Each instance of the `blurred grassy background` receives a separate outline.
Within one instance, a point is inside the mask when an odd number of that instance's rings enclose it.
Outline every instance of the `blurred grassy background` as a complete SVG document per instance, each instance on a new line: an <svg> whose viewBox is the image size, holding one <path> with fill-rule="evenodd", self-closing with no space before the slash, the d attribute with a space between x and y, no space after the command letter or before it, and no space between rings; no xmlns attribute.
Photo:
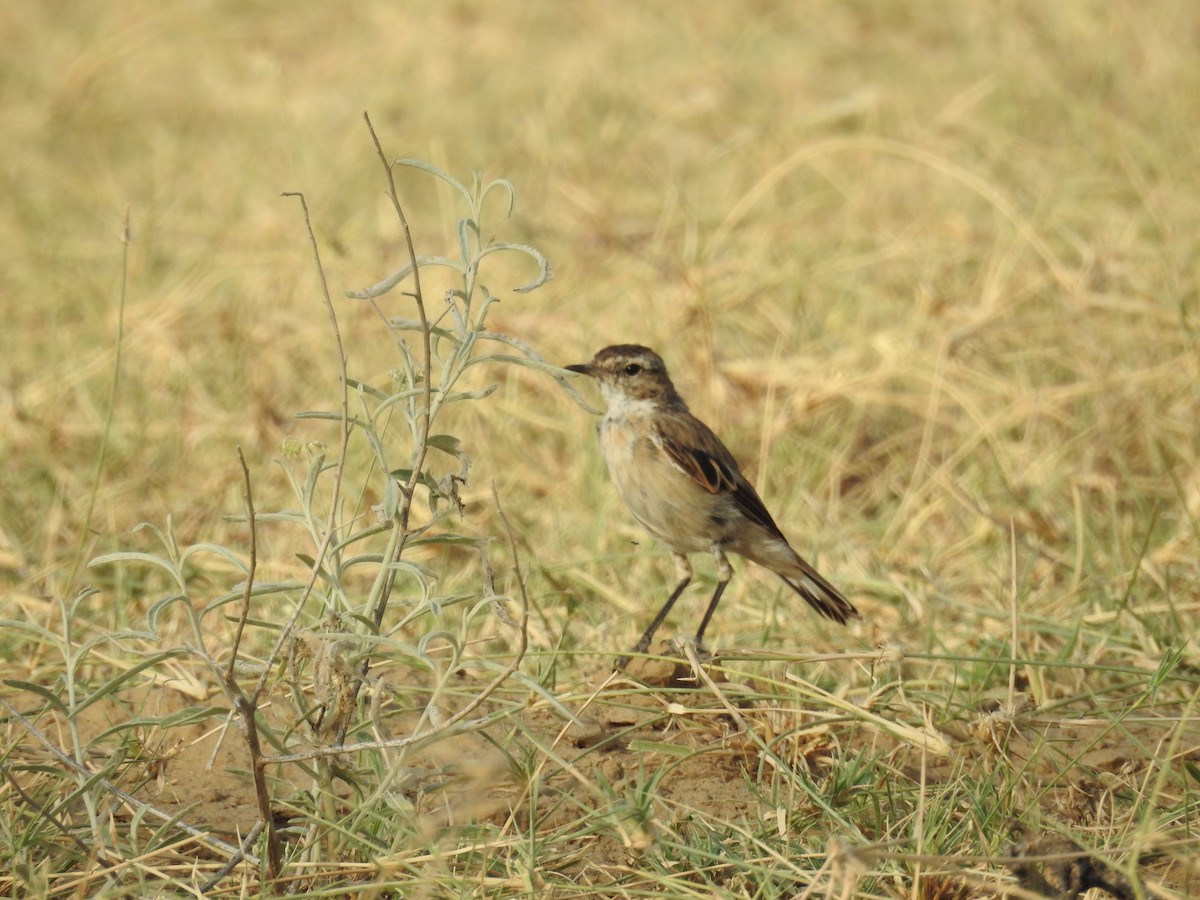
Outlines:
<svg viewBox="0 0 1200 900"><path fill-rule="evenodd" d="M141 656L103 641L170 591L132 567L74 571L75 560L115 549L159 549L133 526L172 519L181 544L209 541L246 553L237 447L245 449L261 510L296 506L278 460L285 439L335 441L329 423L294 416L340 403L336 355L298 204L281 191L305 192L346 341L351 379L386 386L398 352L372 309L341 294L374 283L407 259L361 113L369 111L389 156L422 158L465 180L473 168L516 185L517 213L494 236L533 244L552 261L558 278L529 296L511 292L533 273L501 264L482 279L503 300L488 322L562 365L582 361L607 342L641 341L663 352L682 392L733 448L795 546L853 598L865 617L849 631L826 628L766 574L739 570L710 631L713 646L781 654L732 658L731 680L756 686L754 720L793 763L727 778L756 794L749 819L705 807L710 790L657 792L671 754L631 744L626 773L653 771L647 792L598 769L586 743L565 766L603 816L617 819L629 795L684 837L693 812L727 830L679 876L719 871L736 856L804 866L843 822L798 791L825 791L862 840L896 852L871 890L940 896L905 853L993 859L1005 846L1004 819L1042 809L1130 861L1161 836L1194 840L1196 616L1200 610L1200 386L1196 312L1200 279L1200 6L1192 0L730 3L297 3L2 4L1 53L0 370L0 618L30 623L3 634L12 677L46 685L122 677ZM473 372L474 384L500 383L489 399L449 409L445 424L474 459L463 532L499 536L491 484L515 526L535 608L523 673L597 717L635 700L661 715L656 690L593 697L589 679L632 641L672 580L670 561L636 527L605 480L589 420L545 374L498 364ZM428 177L401 171L398 182L420 254L451 253L458 207ZM564 862L595 828L586 802L570 828L529 834L530 878L575 878ZM94 517L87 517L113 377L125 210L132 219L123 367ZM262 526L259 582L306 577L307 535ZM957 742L942 771L927 770L925 751L881 741L874 716L911 730L930 723ZM88 581L107 590L78 609L72 641L92 640L87 666L63 674L59 605ZM702 771L729 722L716 713L670 719ZM610 826L607 873L670 894L653 852L633 876L624 831ZM151 673L208 697L212 672L194 659ZM381 815L382 846L347 828L364 861L412 835ZM446 552L441 582L479 588L476 564ZM527 683L514 681L509 737L529 729ZM492 621L474 649L504 660L510 633ZM6 829L48 823L10 791ZM33 872L60 836L17 840ZM697 585L661 634L682 630L702 606ZM275 610L256 605L255 639L270 640ZM1190 845L1159 867L1181 885ZM413 313L398 291L381 302L391 316ZM45 698L10 684L15 702L34 710ZM219 613L209 653L228 652ZM849 650L794 665L792 652ZM13 756L44 776L39 749ZM214 597L242 575L212 575ZM1114 746L1108 769L1084 756Z"/></svg>
<svg viewBox="0 0 1200 900"><path fill-rule="evenodd" d="M1196 309L1200 228L1199 8L1190 1L1037 3L573 4L531 1L496 10L466 3L275 4L211 2L167 5L136 1L118 4L9 4L0 10L5 202L0 208L0 282L7 318L0 346L3 578L33 594L59 595L77 542L103 424L114 351L123 211L132 216L125 364L89 551L129 545L132 525L172 514L184 541L222 538L222 516L240 509L235 444L246 449L264 508L287 502L283 481L269 465L285 436L328 436L293 413L336 404L335 358L297 205L280 191L306 192L335 294L376 281L404 257L360 113L369 110L390 155L427 159L464 178L472 168L516 184L518 212L500 238L531 242L552 259L558 279L529 297L489 284L505 300L493 323L562 364L581 360L609 341L642 341L664 352L684 393L742 457L787 531L850 591L907 600L867 610L881 633L908 610L928 626L926 600L937 595L940 618L981 604L1007 609L1010 524L1024 543L1023 566L1049 561L1058 576L1024 572L1053 616L1091 587L1110 599L1124 595L1144 546L1152 582L1195 585L1197 462ZM524 371L496 372L505 389L457 423L475 460L474 497L494 479L538 562L636 596L671 576L662 558L626 566L627 540L640 536L603 482L587 419L545 379ZM353 377L378 382L395 360L388 338L364 306L339 299ZM420 252L445 253L455 211L418 176L400 180Z"/></svg>

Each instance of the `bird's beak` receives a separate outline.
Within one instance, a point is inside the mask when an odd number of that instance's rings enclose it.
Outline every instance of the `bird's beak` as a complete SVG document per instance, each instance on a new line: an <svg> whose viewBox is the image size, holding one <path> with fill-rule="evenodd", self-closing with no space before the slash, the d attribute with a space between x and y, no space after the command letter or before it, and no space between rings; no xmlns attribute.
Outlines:
<svg viewBox="0 0 1200 900"><path fill-rule="evenodd" d="M565 366L564 368L569 371L590 376L594 375L594 368L591 363L586 363L584 364L576 364Z"/></svg>

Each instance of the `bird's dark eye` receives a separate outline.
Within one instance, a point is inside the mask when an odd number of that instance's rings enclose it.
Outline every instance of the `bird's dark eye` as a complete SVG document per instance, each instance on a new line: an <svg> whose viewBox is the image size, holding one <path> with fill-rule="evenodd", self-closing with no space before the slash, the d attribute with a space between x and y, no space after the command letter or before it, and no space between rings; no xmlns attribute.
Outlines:
<svg viewBox="0 0 1200 900"><path fill-rule="evenodd" d="M642 371L642 366L635 363L630 363L624 367L624 374L628 376L635 376Z"/></svg>

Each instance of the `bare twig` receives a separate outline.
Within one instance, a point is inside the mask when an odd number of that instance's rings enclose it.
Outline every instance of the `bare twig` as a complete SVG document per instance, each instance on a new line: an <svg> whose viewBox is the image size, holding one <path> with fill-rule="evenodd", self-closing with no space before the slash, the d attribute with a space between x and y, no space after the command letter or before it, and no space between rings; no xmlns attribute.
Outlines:
<svg viewBox="0 0 1200 900"><path fill-rule="evenodd" d="M281 873L282 865L280 843L274 823L274 818L270 802L270 796L265 777L265 762L262 752L256 720L257 708L245 694L239 692L236 701L236 707L244 722L246 743L250 756L260 823L264 823L268 833L267 852L267 876L270 881L278 878Z"/></svg>
<svg viewBox="0 0 1200 900"><path fill-rule="evenodd" d="M80 537L65 586L60 590L63 597L73 594L86 546L92 532L91 524L109 447L122 368L122 355L125 325L125 312L128 281L129 246L131 241L130 212L127 206L123 217L120 238L122 246L121 270L117 312L117 330L114 347L113 368L100 446L95 456L95 465L86 504L82 525L79 530Z"/></svg>
<svg viewBox="0 0 1200 900"><path fill-rule="evenodd" d="M258 683L248 699L255 707L266 687L267 681L282 650L290 640L296 624L315 585L329 549L335 540L338 509L342 482L347 459L350 431L349 401L346 357L317 242L313 231L306 201L303 194L298 192L285 192L283 196L298 198L301 204L327 311L329 315L337 350L342 393L341 441L333 491L324 538L318 549L306 583L290 617L281 629L275 644L265 662Z"/></svg>
<svg viewBox="0 0 1200 900"><path fill-rule="evenodd" d="M501 505L496 487L493 481L492 488L493 496L500 519L508 539L513 561L514 571L522 601L522 614L519 625L519 639L517 652L513 662L508 670L508 674L512 673L523 659L528 647L528 624L530 604L526 589L525 579L520 567L519 551L514 531Z"/></svg>
<svg viewBox="0 0 1200 900"><path fill-rule="evenodd" d="M432 404L432 355L431 332L426 313L420 279L420 271L410 228L396 189L392 163L388 161L368 114L364 112L364 118L379 158L384 167L388 185L388 196L398 217L411 263L414 288L412 294L419 318L423 352L422 367L422 407L417 416L418 424L408 480L401 487L401 501L376 589L372 591L374 606L370 614L376 632L380 631L398 570L395 564L400 560L408 541L412 504L427 452ZM366 655L359 668L359 678L351 688L350 703L354 702L370 670L371 657ZM335 743L339 745L343 742L351 724L351 717L346 717L338 726Z"/></svg>
<svg viewBox="0 0 1200 900"><path fill-rule="evenodd" d="M1007 702L1009 711L1015 709L1016 684L1018 651L1018 644L1020 636L1019 627L1019 618L1017 572L1017 544L1015 524L1010 517L1009 525L1010 547L1010 619L1011 623L1010 642L1010 663L1008 669L1008 691Z"/></svg>
<svg viewBox="0 0 1200 900"><path fill-rule="evenodd" d="M241 842L238 853L233 856L206 882L200 888L201 894L206 894L211 890L224 878L229 875L243 859L249 857L249 849L258 838L266 824L263 820L259 820Z"/></svg>
<svg viewBox="0 0 1200 900"><path fill-rule="evenodd" d="M238 446L238 456L242 468L245 488L244 492L249 530L249 561L241 612L235 635L225 676L225 682L232 689L236 689L234 678L234 671L244 630L250 610L252 592L257 566L257 538L255 512L252 494L251 476L242 449Z"/></svg>
<svg viewBox="0 0 1200 900"><path fill-rule="evenodd" d="M272 880L278 878L282 868L280 841L274 822L270 795L266 782L257 723L257 693L254 700L248 697L237 682L234 674L238 651L250 608L257 561L256 518L253 500L251 475L240 446L238 452L244 478L246 511L250 532L250 560L241 612L228 667L225 673L225 686L243 723L258 808L259 820L253 831L267 830L267 877ZM245 841L240 852L245 852Z"/></svg>
<svg viewBox="0 0 1200 900"><path fill-rule="evenodd" d="M412 502L427 452L432 404L431 380L432 376L432 353L431 332L426 313L420 278L420 270L410 228L396 189L393 165L386 156L368 114L364 112L364 118L379 158L384 167L388 184L388 195L400 223L412 267L413 289L412 294L419 318L422 343L422 407L418 416L419 426L414 447L409 478L402 488L403 500L399 512L399 537L387 562L383 586L377 597L372 619L376 630L380 628L396 575L394 564L400 559L407 541ZM365 678L369 663L369 659L363 663L362 673Z"/></svg>

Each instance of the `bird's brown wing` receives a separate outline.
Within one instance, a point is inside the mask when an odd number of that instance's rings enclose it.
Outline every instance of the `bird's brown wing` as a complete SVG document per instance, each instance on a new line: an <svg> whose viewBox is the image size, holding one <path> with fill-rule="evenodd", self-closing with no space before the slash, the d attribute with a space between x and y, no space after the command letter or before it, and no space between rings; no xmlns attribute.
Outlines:
<svg viewBox="0 0 1200 900"><path fill-rule="evenodd" d="M674 466L712 494L728 493L737 509L751 521L757 524L789 548L789 544L756 492L741 472L733 456L712 431L697 420L693 420L692 427L673 429L659 427L661 446ZM844 624L850 618L858 618L859 612L834 587L809 564L792 551L794 563L800 570L800 576L776 572L820 614ZM688 441L680 438L685 434L689 436Z"/></svg>
<svg viewBox="0 0 1200 900"><path fill-rule="evenodd" d="M674 434L664 428L660 429L662 447L674 465L711 494L729 493L736 508L751 520L776 536L784 537L758 494L742 473L734 457L715 434L700 421L693 418L691 428L685 429L690 440L681 439L684 429L679 429L681 434Z"/></svg>

